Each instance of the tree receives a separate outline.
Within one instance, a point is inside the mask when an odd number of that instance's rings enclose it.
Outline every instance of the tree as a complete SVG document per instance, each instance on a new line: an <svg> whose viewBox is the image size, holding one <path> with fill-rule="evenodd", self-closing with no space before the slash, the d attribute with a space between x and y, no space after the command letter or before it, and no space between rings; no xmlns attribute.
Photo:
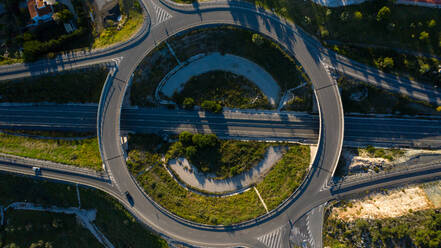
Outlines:
<svg viewBox="0 0 441 248"><path fill-rule="evenodd" d="M354 19L359 21L362 20L363 16L363 14L359 11L355 11L354 14Z"/></svg>
<svg viewBox="0 0 441 248"><path fill-rule="evenodd" d="M179 140L184 146L188 146L193 144L192 142L193 134L187 131L185 131L179 134Z"/></svg>
<svg viewBox="0 0 441 248"><path fill-rule="evenodd" d="M383 68L387 68L390 69L394 67L394 62L392 58L389 57L385 57L387 58L384 58L383 64Z"/></svg>
<svg viewBox="0 0 441 248"><path fill-rule="evenodd" d="M430 65L426 63L422 63L424 62L420 63L419 73L422 74L423 74L427 73L430 69Z"/></svg>
<svg viewBox="0 0 441 248"><path fill-rule="evenodd" d="M264 40L264 39L261 35L257 34L253 34L252 37L252 42L259 46L263 44Z"/></svg>
<svg viewBox="0 0 441 248"><path fill-rule="evenodd" d="M185 151L186 157L190 159L195 157L198 152L195 146L190 146L186 147Z"/></svg>
<svg viewBox="0 0 441 248"><path fill-rule="evenodd" d="M428 23L428 27L431 28L435 27L436 25L436 21L433 19L431 19Z"/></svg>
<svg viewBox="0 0 441 248"><path fill-rule="evenodd" d="M419 40L424 41L428 40L429 38L429 33L425 31L423 31L420 33Z"/></svg>
<svg viewBox="0 0 441 248"><path fill-rule="evenodd" d="M194 99L190 97L189 98L185 98L183 102L183 105L184 109L192 109L194 107L195 103Z"/></svg>
<svg viewBox="0 0 441 248"><path fill-rule="evenodd" d="M199 148L199 149L203 149L215 147L218 143L218 139L216 135L212 134L205 135L201 134L195 134L194 136L193 134L192 140L193 144Z"/></svg>
<svg viewBox="0 0 441 248"><path fill-rule="evenodd" d="M375 60L375 63L378 68L383 69L392 69L394 66L394 62L393 58L389 57L384 57L386 58L379 58Z"/></svg>
<svg viewBox="0 0 441 248"><path fill-rule="evenodd" d="M62 22L66 22L70 21L73 17L73 14L66 8L62 10L57 12L52 16L53 20L57 22L58 23Z"/></svg>
<svg viewBox="0 0 441 248"><path fill-rule="evenodd" d="M388 19L390 17L391 13L390 9L386 6L384 6L378 11L377 16L377 18L376 18L378 22Z"/></svg>
<svg viewBox="0 0 441 248"><path fill-rule="evenodd" d="M222 106L214 101L213 101L206 100L202 102L201 106L204 110L216 113L218 113L222 111Z"/></svg>

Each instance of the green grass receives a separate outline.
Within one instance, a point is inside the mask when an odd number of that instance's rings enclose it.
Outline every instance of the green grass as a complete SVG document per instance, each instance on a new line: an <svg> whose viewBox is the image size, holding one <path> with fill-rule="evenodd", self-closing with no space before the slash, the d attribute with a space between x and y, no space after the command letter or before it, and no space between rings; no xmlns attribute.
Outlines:
<svg viewBox="0 0 441 248"><path fill-rule="evenodd" d="M48 248L53 247L76 247L80 248L85 247L100 247L102 246L94 236L76 220L76 216L57 213L53 213L36 211L14 210L8 210L5 215L6 219L6 224L0 230L0 247L44 247Z"/></svg>
<svg viewBox="0 0 441 248"><path fill-rule="evenodd" d="M419 247L436 248L441 246L441 212L439 208L435 210L430 210L414 212L397 218L375 219L358 219L354 221L347 222L333 218L328 218L330 211L328 210L325 216L324 228L323 233L324 246L335 247L361 247L357 245L363 243L363 247Z"/></svg>
<svg viewBox="0 0 441 248"><path fill-rule="evenodd" d="M158 203L173 213L189 220L201 223L210 224L218 224L227 225L240 222L247 220L252 219L265 213L265 209L259 200L257 194L252 190L248 191L242 194L224 198L212 197L205 197L188 191L181 187L166 171L162 166L156 166L149 171L137 178L144 188L145 192L150 196Z"/></svg>
<svg viewBox="0 0 441 248"><path fill-rule="evenodd" d="M0 131L4 131L5 133L15 135L15 134L19 135L28 136L37 136L48 138L70 138L87 137L96 135L95 133L89 132L67 132L51 131L47 131L27 130L0 130Z"/></svg>
<svg viewBox="0 0 441 248"><path fill-rule="evenodd" d="M404 151L399 149L391 149L377 148L372 146L368 146L365 148L358 148L358 154L364 153L368 155L369 157L374 158L383 158L392 161L404 154Z"/></svg>
<svg viewBox="0 0 441 248"><path fill-rule="evenodd" d="M44 102L67 103L71 102L80 103L98 103L100 97L101 91L108 73L108 69L103 67L95 67L88 69L76 70L25 78L9 80L0 82L0 102Z"/></svg>
<svg viewBox="0 0 441 248"><path fill-rule="evenodd" d="M154 248L159 247L167 247L167 243L162 239L148 231L144 226L137 222L134 218L124 207L111 197L99 191L92 189L80 187L80 193L83 209L96 209L97 213L95 223L98 228L111 242L116 247L150 247ZM0 174L0 205L5 206L13 202L20 201L26 201L47 206L72 207L78 207L76 190L75 186L31 179L26 177L21 177L8 174ZM63 232L51 233L43 229L32 229L32 235L38 236L42 240L49 241L58 237ZM85 245L81 243L87 236L77 235L72 239L66 239L71 244L62 246L53 245L53 247L88 247L94 244L92 241ZM28 215L24 215L20 212L19 218L27 220L26 224L30 224L34 226L39 226L38 220L42 218L38 217L34 217L30 216L32 212ZM64 225L65 233L69 234L75 231L78 227L70 225ZM8 241L17 243L28 235L12 240ZM64 218L62 214L56 218ZM42 216L47 214L39 212ZM49 214L51 217L56 215Z"/></svg>
<svg viewBox="0 0 441 248"><path fill-rule="evenodd" d="M201 106L202 102L207 100L219 102L222 106L232 108L255 109L270 109L271 107L266 97L257 86L244 77L233 74L233 73L221 71L213 71L193 77L185 84L183 89L179 93L175 92L172 99L181 106L186 98L193 98L196 105Z"/></svg>
<svg viewBox="0 0 441 248"><path fill-rule="evenodd" d="M256 186L269 209L273 209L279 205L284 200L292 194L292 192L300 186L307 173L310 162L310 150L308 146L298 145L291 145L288 151L283 156L281 160L274 166L261 183Z"/></svg>
<svg viewBox="0 0 441 248"><path fill-rule="evenodd" d="M129 159L128 163L129 169L148 195L161 205L173 213L189 220L201 223L228 225L252 219L264 214L265 210L253 189L244 193L229 197L222 198L216 197L206 197L188 191L180 186L168 173L162 165L161 158L167 151L176 149L154 135L143 136L133 135L137 140L129 139ZM270 210L275 208L299 186L307 172L310 155L308 146L285 144L290 148L283 157L268 173L264 180L256 186ZM242 153L233 150L241 150L245 153L249 152L240 143L237 147L230 147L233 154L228 154L236 161L235 155L242 155ZM259 143L255 142L260 149L265 150ZM246 159L239 162L245 164ZM151 170L144 171L151 166ZM270 144L264 144L266 148ZM248 166L254 164L249 162Z"/></svg>
<svg viewBox="0 0 441 248"><path fill-rule="evenodd" d="M128 40L134 35L136 34L143 24L144 20L144 17L141 11L130 11L129 16L125 23L119 30L115 27L109 27L104 30L100 34L93 42L92 47L95 48L102 48L110 46L114 44Z"/></svg>
<svg viewBox="0 0 441 248"><path fill-rule="evenodd" d="M337 80L341 91L341 97L345 113L365 113L388 114L395 114L402 115L406 114L411 115L423 114L428 115L435 115L440 113L436 111L436 107L426 102L412 100L408 97L392 93L361 82L348 79L349 78L341 77ZM360 101L351 99L351 95L355 93L367 93L367 96Z"/></svg>
<svg viewBox="0 0 441 248"><path fill-rule="evenodd" d="M41 139L4 134L0 133L0 152L19 156L45 160L82 167L98 170L102 169L101 164L102 164L96 137L78 140L61 140Z"/></svg>

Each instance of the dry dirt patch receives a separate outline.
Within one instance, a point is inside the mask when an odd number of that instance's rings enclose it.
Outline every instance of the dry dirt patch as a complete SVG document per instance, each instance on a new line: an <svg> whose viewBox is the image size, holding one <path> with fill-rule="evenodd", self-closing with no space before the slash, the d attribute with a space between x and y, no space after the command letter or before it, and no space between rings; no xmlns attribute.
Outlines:
<svg viewBox="0 0 441 248"><path fill-rule="evenodd" d="M435 206L432 203L427 197L423 189L418 186L413 186L407 188L397 189L383 193L373 193L362 199L352 200L343 206L333 208L332 212L330 217L344 220L345 221L352 221L361 218L373 219L392 218L401 216L413 211L417 211L431 209Z"/></svg>

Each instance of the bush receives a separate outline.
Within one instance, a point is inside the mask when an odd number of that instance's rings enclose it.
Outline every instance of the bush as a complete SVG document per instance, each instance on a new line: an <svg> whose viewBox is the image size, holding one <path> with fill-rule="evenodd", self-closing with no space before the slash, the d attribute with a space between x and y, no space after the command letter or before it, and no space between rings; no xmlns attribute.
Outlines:
<svg viewBox="0 0 441 248"><path fill-rule="evenodd" d="M390 17L391 13L390 9L386 6L384 6L378 11L377 16L376 18L378 22L388 19Z"/></svg>
<svg viewBox="0 0 441 248"><path fill-rule="evenodd" d="M363 16L363 15L360 11L356 11L355 13L354 11L354 19L357 20L362 20Z"/></svg>
<svg viewBox="0 0 441 248"><path fill-rule="evenodd" d="M216 113L218 113L222 111L222 106L214 101L213 101L206 100L202 102L201 106L204 110Z"/></svg>
<svg viewBox="0 0 441 248"><path fill-rule="evenodd" d="M184 109L193 109L193 108L195 104L195 103L194 99L190 97L191 98L185 98L183 102L183 105Z"/></svg>
<svg viewBox="0 0 441 248"><path fill-rule="evenodd" d="M426 63L420 63L419 72L420 74L424 74L428 72L429 72L430 68L430 65Z"/></svg>
<svg viewBox="0 0 441 248"><path fill-rule="evenodd" d="M252 35L252 42L259 46L263 44L264 43L264 39L260 34L256 34L256 33Z"/></svg>
<svg viewBox="0 0 441 248"><path fill-rule="evenodd" d="M429 34L428 32L424 31L423 31L420 33L419 40L423 41L427 41L428 40L430 35Z"/></svg>
<svg viewBox="0 0 441 248"><path fill-rule="evenodd" d="M192 140L193 136L193 134L187 131L185 131L179 134L179 140L184 146L188 146L193 144Z"/></svg>
<svg viewBox="0 0 441 248"><path fill-rule="evenodd" d="M190 158L190 159L195 157L198 152L195 146L187 146L185 152L187 157Z"/></svg>
<svg viewBox="0 0 441 248"><path fill-rule="evenodd" d="M431 19L428 23L428 27L431 28L435 27L436 25L436 21L433 19Z"/></svg>
<svg viewBox="0 0 441 248"><path fill-rule="evenodd" d="M216 135L214 134L209 134L205 135L201 134L194 134L192 138L192 143L196 146L201 149L211 148L216 146L218 143L218 139Z"/></svg>

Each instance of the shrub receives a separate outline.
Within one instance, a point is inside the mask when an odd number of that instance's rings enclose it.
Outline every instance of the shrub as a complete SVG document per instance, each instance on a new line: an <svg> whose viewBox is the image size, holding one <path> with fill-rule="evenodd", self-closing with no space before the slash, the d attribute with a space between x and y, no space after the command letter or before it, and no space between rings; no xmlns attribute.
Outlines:
<svg viewBox="0 0 441 248"><path fill-rule="evenodd" d="M179 134L179 140L184 146L188 146L193 144L192 140L193 136L193 134L187 131L185 131Z"/></svg>
<svg viewBox="0 0 441 248"><path fill-rule="evenodd" d="M188 146L187 148L186 146L185 153L188 158L194 158L198 152L195 146Z"/></svg>
<svg viewBox="0 0 441 248"><path fill-rule="evenodd" d="M355 11L354 14L354 19L357 20L362 20L363 16L363 14L359 11Z"/></svg>
<svg viewBox="0 0 441 248"><path fill-rule="evenodd" d="M423 74L427 73L430 69L430 65L426 63L420 63L419 73L422 74Z"/></svg>
<svg viewBox="0 0 441 248"><path fill-rule="evenodd" d="M201 106L204 110L216 113L218 113L222 111L222 106L214 101L213 101L206 100L202 102Z"/></svg>
<svg viewBox="0 0 441 248"><path fill-rule="evenodd" d="M264 42L264 38L260 35L255 33L255 34L252 35L252 42L259 46L263 44Z"/></svg>
<svg viewBox="0 0 441 248"><path fill-rule="evenodd" d="M424 41L428 40L429 38L429 33L425 31L423 31L420 33L419 40Z"/></svg>
<svg viewBox="0 0 441 248"><path fill-rule="evenodd" d="M435 27L436 25L436 21L433 19L428 22L428 27L431 28Z"/></svg>
<svg viewBox="0 0 441 248"><path fill-rule="evenodd" d="M186 109L192 109L194 107L195 103L194 99L190 97L189 98L185 98L183 102L183 107Z"/></svg>
<svg viewBox="0 0 441 248"><path fill-rule="evenodd" d="M378 11L376 19L380 22L381 21L388 19L390 17L391 13L390 9L386 6L384 6Z"/></svg>

